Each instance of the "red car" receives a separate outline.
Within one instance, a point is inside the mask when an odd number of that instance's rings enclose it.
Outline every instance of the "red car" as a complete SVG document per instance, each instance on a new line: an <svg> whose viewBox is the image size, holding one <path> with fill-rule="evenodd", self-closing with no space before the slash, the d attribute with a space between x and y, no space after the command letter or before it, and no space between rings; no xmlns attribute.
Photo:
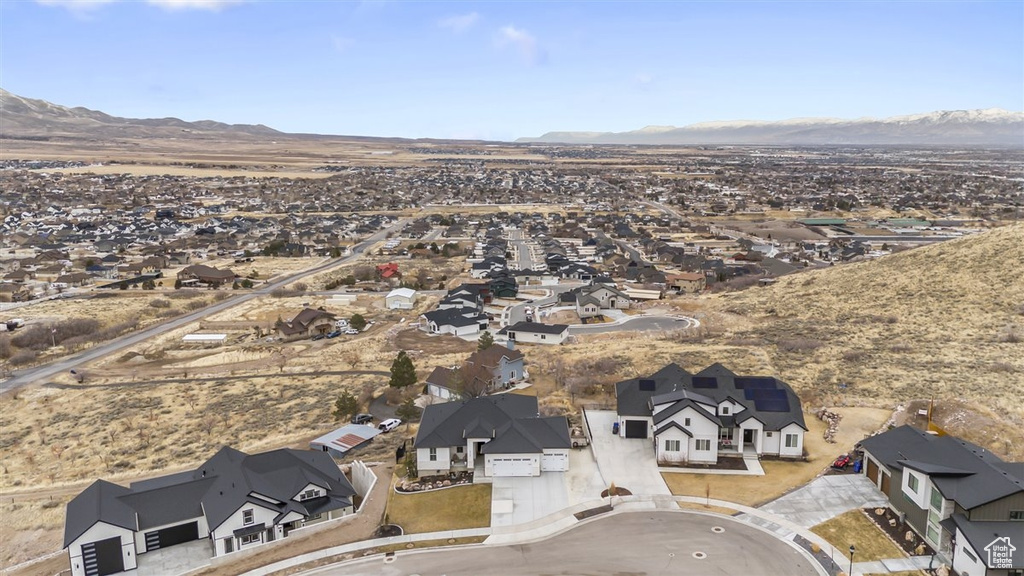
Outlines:
<svg viewBox="0 0 1024 576"><path fill-rule="evenodd" d="M852 458L848 455L845 454L838 457L832 464L832 468L839 469L844 469L852 463Z"/></svg>

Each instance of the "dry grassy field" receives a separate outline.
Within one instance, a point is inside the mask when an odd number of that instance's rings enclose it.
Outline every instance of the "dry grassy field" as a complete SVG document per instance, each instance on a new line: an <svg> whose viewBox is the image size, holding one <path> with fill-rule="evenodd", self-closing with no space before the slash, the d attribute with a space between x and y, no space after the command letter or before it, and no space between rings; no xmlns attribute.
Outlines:
<svg viewBox="0 0 1024 576"><path fill-rule="evenodd" d="M719 361L738 373L778 375L796 388L809 412L820 406L879 408L869 416L854 411L840 428L866 434L884 414L902 404L904 420L931 396L940 399L935 415L947 429L1012 458L1021 458L1020 427L1024 419L1019 399L1024 397L1024 264L1024 227L1017 226L856 264L783 278L775 286L716 296L673 298L657 305L701 318L702 328L684 333L618 333L585 337L560 347L524 346L534 394L548 413L570 412L577 404L612 405L611 384L620 379L648 374L673 361L693 371ZM89 378L82 386L65 378L4 396L0 419L0 444L4 457L0 488L21 500L4 505L5 528L0 558L6 565L59 548L63 501L97 476L118 481L195 465L225 443L247 451L290 445L334 427L329 405L341 390L383 392L390 364L398 348L409 350L423 379L433 367L457 365L475 346L449 337L432 337L405 328L413 314L384 311L381 295L361 295L352 306L332 308L321 296L310 294L295 297L258 299L205 320L206 328L223 327L233 338L225 348L193 349L180 345L181 335L201 329L202 322L183 327L88 367ZM270 343L254 338L251 325L291 317L303 304L322 305L343 317L357 311L378 321L371 330L358 336L316 342ZM146 308L151 293L108 300L110 321ZM52 315L94 312L107 300L83 301L81 311L59 308L77 301L53 303ZM849 448L829 444L825 453ZM425 310L436 295L418 303ZM324 371L353 371L331 376Z"/></svg>

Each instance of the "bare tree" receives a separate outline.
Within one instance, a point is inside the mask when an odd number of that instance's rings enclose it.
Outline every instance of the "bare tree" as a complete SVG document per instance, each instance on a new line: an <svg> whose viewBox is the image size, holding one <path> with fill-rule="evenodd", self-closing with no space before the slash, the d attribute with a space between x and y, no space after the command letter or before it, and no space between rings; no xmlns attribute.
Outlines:
<svg viewBox="0 0 1024 576"><path fill-rule="evenodd" d="M199 425L202 430L208 435L206 436L211 436L213 431L217 424L217 419L216 415L212 414L207 414L200 420Z"/></svg>

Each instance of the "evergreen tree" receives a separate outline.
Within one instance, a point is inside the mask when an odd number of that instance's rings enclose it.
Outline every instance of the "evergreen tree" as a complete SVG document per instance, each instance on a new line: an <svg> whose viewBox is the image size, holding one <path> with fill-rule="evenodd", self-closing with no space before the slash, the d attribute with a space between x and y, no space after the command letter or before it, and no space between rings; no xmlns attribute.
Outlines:
<svg viewBox="0 0 1024 576"><path fill-rule="evenodd" d="M478 351L482 351L494 345L494 341L493 337L489 331L484 331L481 335L478 340Z"/></svg>
<svg viewBox="0 0 1024 576"><path fill-rule="evenodd" d="M415 372L415 368L410 357L402 349L394 360L390 370L391 376L389 383L390 387L403 388L415 384L418 380Z"/></svg>
<svg viewBox="0 0 1024 576"><path fill-rule="evenodd" d="M405 422L407 426L410 423L418 419L422 411L419 407L415 405L413 398L409 398L396 409L396 416Z"/></svg>
<svg viewBox="0 0 1024 576"><path fill-rule="evenodd" d="M350 326L354 329L362 331L366 327L367 323L364 317L357 313L352 315L349 321Z"/></svg>
<svg viewBox="0 0 1024 576"><path fill-rule="evenodd" d="M358 412L358 401L352 394L346 391L341 394L335 402L335 407L332 414L336 420L339 420L353 416Z"/></svg>

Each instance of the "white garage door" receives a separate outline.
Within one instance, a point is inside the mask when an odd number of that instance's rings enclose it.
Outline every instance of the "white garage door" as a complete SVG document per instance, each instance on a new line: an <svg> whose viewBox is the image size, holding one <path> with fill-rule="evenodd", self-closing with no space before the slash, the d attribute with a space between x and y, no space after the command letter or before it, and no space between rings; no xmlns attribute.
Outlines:
<svg viewBox="0 0 1024 576"><path fill-rule="evenodd" d="M543 454L541 460L541 471L564 471L568 470L568 458L566 454L557 453L559 454Z"/></svg>
<svg viewBox="0 0 1024 576"><path fill-rule="evenodd" d="M518 476L532 476L534 468L533 464L534 460L531 458L496 458L492 460L492 475L505 477Z"/></svg>

